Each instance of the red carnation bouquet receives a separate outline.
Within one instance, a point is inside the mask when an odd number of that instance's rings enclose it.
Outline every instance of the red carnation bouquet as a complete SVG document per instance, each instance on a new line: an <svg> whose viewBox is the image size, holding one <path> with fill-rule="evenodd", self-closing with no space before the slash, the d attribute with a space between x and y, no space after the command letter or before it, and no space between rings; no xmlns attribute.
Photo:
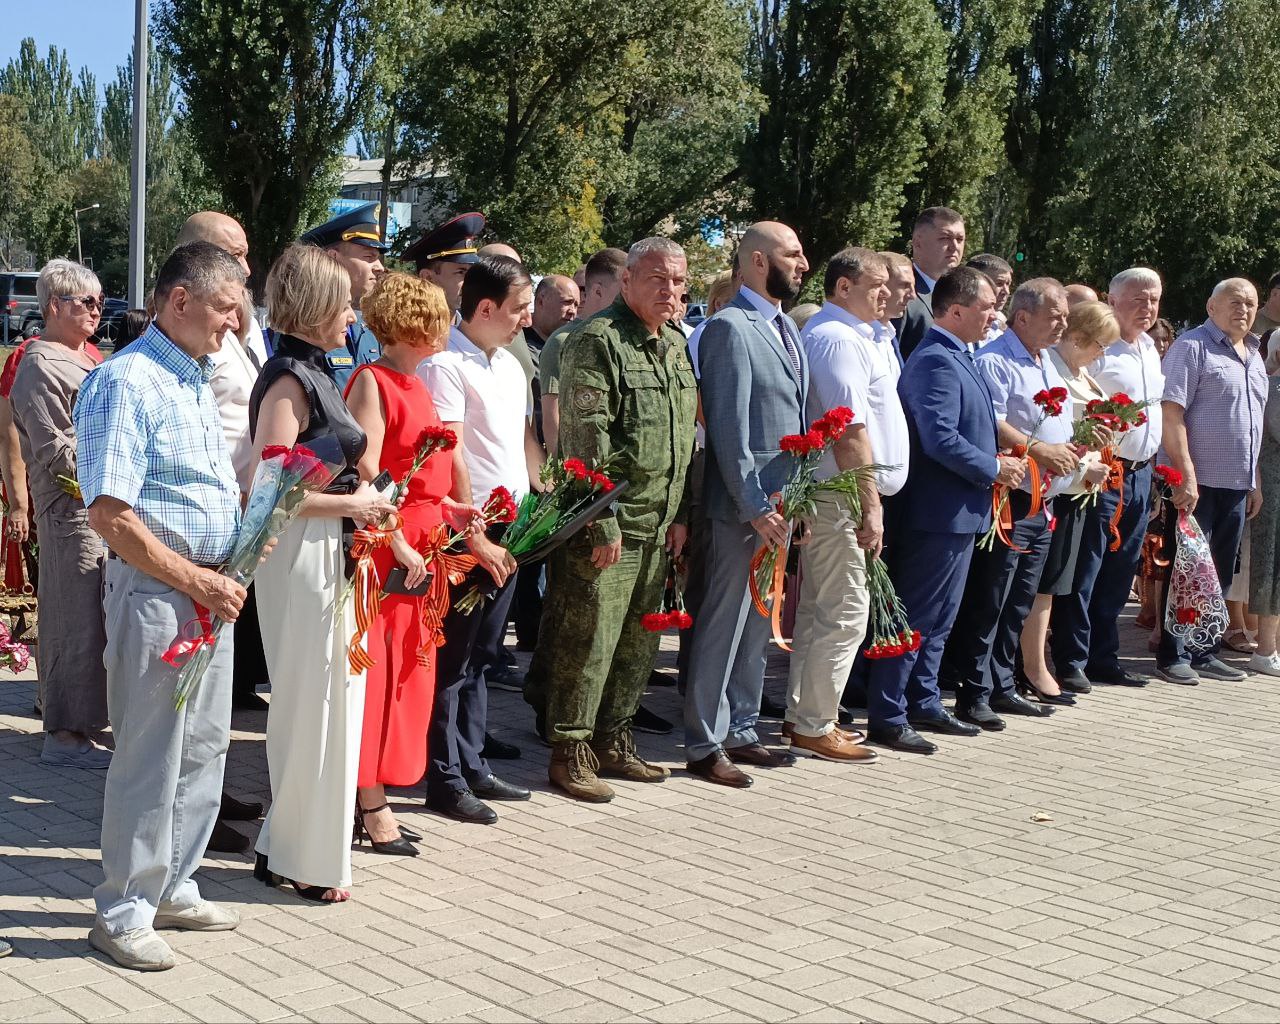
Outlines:
<svg viewBox="0 0 1280 1024"><path fill-rule="evenodd" d="M307 495L325 489L346 462L333 441L331 449L322 456L308 446L268 446L263 449L231 556L221 571L245 588L251 583L267 546L298 514ZM175 692L175 706L180 710L201 682L225 622L212 617L209 610L196 604L196 617L161 657L168 664L180 670Z"/></svg>
<svg viewBox="0 0 1280 1024"><path fill-rule="evenodd" d="M991 551L997 537L1008 547L1013 547L1009 534L1013 524L1009 510L1010 488L996 482L992 487L992 525L977 543L977 549ZM1068 393L1065 387L1055 387L1037 392L1032 399L1041 412L1029 435L1025 444L1016 444L1010 453L1016 458L1025 458L1039 431L1048 418L1062 415ZM1031 503L1027 515L1034 516L1040 511L1042 499L1042 484L1038 467L1033 460L1028 460Z"/></svg>
<svg viewBox="0 0 1280 1024"><path fill-rule="evenodd" d="M779 448L793 456L795 463L791 476L780 491L777 512L790 523L806 518L812 518L816 511L815 500L819 494L831 494L844 504L854 522L860 522L862 517L860 488L879 471L888 467L874 464L840 472L822 481L815 480L814 475L824 455L841 439L853 420L853 412L845 407L837 407L828 411L812 423L807 433L783 436L779 443ZM781 613L787 549L763 544L754 555L751 565L750 590L755 611L772 619L774 640L784 651L792 649L781 635Z"/></svg>
<svg viewBox="0 0 1280 1024"><path fill-rule="evenodd" d="M542 558L553 548L583 527L625 489L625 484L616 484L606 473L607 466L590 467L582 459L571 458L563 460L548 460L540 475L545 488L540 492L529 492L517 503L503 487L495 489L485 507L487 517L497 494L502 515L510 518L486 520L491 523L510 523L502 538L502 544L521 565ZM486 573L454 606L461 612L469 612L494 591L492 580Z"/></svg>
<svg viewBox="0 0 1280 1024"><path fill-rule="evenodd" d="M905 608L894 589L883 561L876 558L867 560L867 573L870 607L867 635L868 645L864 651L864 657L874 660L896 657L908 652L919 650L922 635L910 626Z"/></svg>
<svg viewBox="0 0 1280 1024"><path fill-rule="evenodd" d="M1088 505L1094 504L1103 490L1121 491L1121 504L1114 517L1117 527L1112 533L1118 536L1118 523L1123 501L1123 467L1109 446L1102 445L1097 431L1099 427L1106 427L1114 434L1122 434L1147 422L1146 402L1136 402L1123 392L1117 392L1108 399L1099 399L1088 402L1082 416L1073 427L1072 442L1079 456L1089 449L1100 451L1103 462L1109 467L1108 477L1096 486L1075 497L1076 502ZM1119 547L1117 542L1112 549Z"/></svg>
<svg viewBox="0 0 1280 1024"><path fill-rule="evenodd" d="M681 568L673 558L668 568L663 600L662 611L643 615L640 623L644 629L650 632L660 633L668 629L684 630L692 627L694 619L686 612L682 591L678 578Z"/></svg>

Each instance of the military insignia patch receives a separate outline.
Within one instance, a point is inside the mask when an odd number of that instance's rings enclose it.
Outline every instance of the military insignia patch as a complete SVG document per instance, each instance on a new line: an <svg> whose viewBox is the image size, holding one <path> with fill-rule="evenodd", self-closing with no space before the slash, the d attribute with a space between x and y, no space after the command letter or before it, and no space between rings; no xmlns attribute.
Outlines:
<svg viewBox="0 0 1280 1024"><path fill-rule="evenodd" d="M600 390L588 387L578 387L574 394L574 403L577 410L584 413L596 411L600 405L602 394Z"/></svg>

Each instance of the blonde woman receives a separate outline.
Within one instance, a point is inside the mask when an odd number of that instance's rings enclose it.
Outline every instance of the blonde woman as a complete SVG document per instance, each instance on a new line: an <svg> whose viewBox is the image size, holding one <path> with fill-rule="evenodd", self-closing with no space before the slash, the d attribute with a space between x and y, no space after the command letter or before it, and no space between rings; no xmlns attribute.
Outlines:
<svg viewBox="0 0 1280 1024"><path fill-rule="evenodd" d="M272 886L288 882L301 898L331 904L349 899L351 832L364 704L364 675L349 672L346 649L352 630L350 603L338 604L345 587L343 521L350 518L359 527L378 521L395 508L360 478L357 467L366 447L366 435L348 410L330 374L325 354L345 345L347 327L354 322L348 275L316 247L293 246L280 257L267 279L266 302L276 335L275 354L264 366L250 399L250 429L258 452L268 445L305 445L340 451L346 465L325 493L308 496L299 517L285 531L273 556L256 574L259 618L272 687L266 742L272 801L258 839L255 877Z"/></svg>
<svg viewBox="0 0 1280 1024"><path fill-rule="evenodd" d="M1104 484L1110 468L1102 462L1098 451L1085 451L1068 487L1053 500L1053 512L1056 522L1037 594L1021 634L1022 674L1020 687L1025 696L1051 704L1075 704L1075 698L1064 693L1046 663L1045 650L1054 596L1072 593L1079 584L1079 555L1082 539L1087 530L1105 530L1100 502L1083 506L1078 497ZM1084 301L1071 308L1062 340L1047 353L1067 386L1073 421L1081 420L1088 402L1108 397L1085 369L1121 336L1119 326L1109 307L1102 302ZM1109 431L1099 429L1099 450L1113 440Z"/></svg>
<svg viewBox="0 0 1280 1024"><path fill-rule="evenodd" d="M356 809L358 839L369 838L376 853L417 857L417 849L405 840L421 838L398 828L386 799L385 786L412 786L424 777L427 763L427 736L435 689L436 639L422 619L423 597L407 593L427 580L428 568L420 551L442 521L455 531L467 534L480 510L454 502L448 495L453 485L452 454L441 452L431 456L412 479L400 508L401 523L388 546L374 552L374 563L385 588L396 565L404 569L403 585L389 586L367 634L367 650L374 665L368 670ZM359 466L362 477L371 478L386 470L397 481L408 474L425 430L442 427L431 395L415 371L421 361L443 349L452 319L442 289L405 273L385 273L362 300L362 316L382 347L378 361L358 367L347 387L347 404L368 438Z"/></svg>

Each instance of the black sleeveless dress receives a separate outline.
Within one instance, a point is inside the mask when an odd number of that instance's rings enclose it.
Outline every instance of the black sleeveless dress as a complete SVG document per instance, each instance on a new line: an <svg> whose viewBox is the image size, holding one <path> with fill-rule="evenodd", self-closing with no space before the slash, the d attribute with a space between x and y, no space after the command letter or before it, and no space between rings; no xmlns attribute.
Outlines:
<svg viewBox="0 0 1280 1024"><path fill-rule="evenodd" d="M284 374L292 375L302 387L309 404L308 422L296 442L311 447L332 449L334 441L345 460L345 465L325 492L345 495L355 490L360 480L355 466L367 447L366 435L349 411L333 378L324 351L313 345L290 335L277 335L274 354L264 365L252 391L249 406L251 437L256 438L256 429L261 402L273 383ZM344 534L350 532L350 526L344 523Z"/></svg>

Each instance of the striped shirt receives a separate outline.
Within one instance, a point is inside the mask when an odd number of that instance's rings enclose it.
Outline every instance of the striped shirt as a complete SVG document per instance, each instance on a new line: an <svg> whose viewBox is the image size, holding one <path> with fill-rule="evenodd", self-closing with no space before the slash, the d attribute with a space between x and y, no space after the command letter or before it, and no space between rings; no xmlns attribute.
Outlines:
<svg viewBox="0 0 1280 1024"><path fill-rule="evenodd" d="M216 401L208 382L215 368L208 356L196 361L176 345L153 323L136 342L92 372L83 384L73 413L78 442L78 477L86 507L103 495L125 502L159 540L180 555L199 564L220 564L229 556L240 522L240 491L222 428Z"/></svg>

